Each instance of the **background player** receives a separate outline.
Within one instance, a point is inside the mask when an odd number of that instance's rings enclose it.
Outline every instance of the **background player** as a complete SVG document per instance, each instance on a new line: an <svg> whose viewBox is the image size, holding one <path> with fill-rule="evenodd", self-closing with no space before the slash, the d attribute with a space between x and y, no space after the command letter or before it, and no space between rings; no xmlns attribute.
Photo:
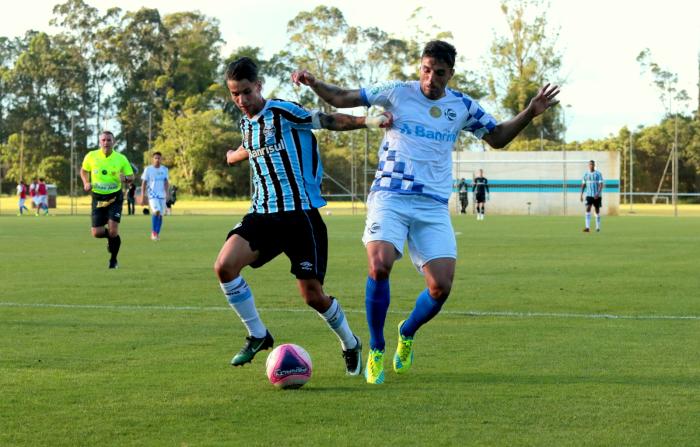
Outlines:
<svg viewBox="0 0 700 447"><path fill-rule="evenodd" d="M29 212L28 208L25 205L28 189L28 188L25 182L20 180L17 185L16 189L18 197L18 203L19 211L18 215L21 216L25 210Z"/></svg>
<svg viewBox="0 0 700 447"><path fill-rule="evenodd" d="M92 192L92 235L96 238L108 238L108 250L111 255L109 262L109 269L118 268L117 256L119 252L121 241L119 234L119 225L123 204L122 184L133 182L133 170L131 165L124 155L113 150L114 142L114 135L109 131L103 131L99 138L100 148L87 153L83 161L80 173L85 192Z"/></svg>
<svg viewBox="0 0 700 447"><path fill-rule="evenodd" d="M602 193L604 184L602 175L599 171L595 169L595 161L590 159L588 166L588 170L583 176L580 200L583 202L585 193L585 225L584 232L590 232L591 208L593 205L596 215L596 231L600 233L601 227L601 222L600 209L602 205Z"/></svg>
<svg viewBox="0 0 700 447"><path fill-rule="evenodd" d="M399 341L393 364L396 373L405 373L412 364L414 335L419 328L439 313L451 290L456 261L456 242L447 204L452 190L452 151L460 131L467 130L496 148L504 147L536 116L557 103L558 87L544 86L524 110L511 120L499 123L468 96L446 88L455 71L456 49L445 41L432 41L425 45L421 58L419 81L392 81L354 90L345 89L322 82L305 70L296 70L292 76L293 82L307 85L324 100L335 107L381 106L395 116L395 125L387 131L379 149L379 164L368 200L368 211L363 241L366 246L369 266L365 300L370 336L370 349L365 375L367 382L378 384L384 381L383 363L385 343L383 330L390 299L389 276L394 262L402 256L406 240L414 264L424 274L427 288L419 294L414 308L407 319L399 323Z"/></svg>
<svg viewBox="0 0 700 447"><path fill-rule="evenodd" d="M166 202L169 198L169 172L167 167L161 164L162 154L159 152L154 152L152 158L152 164L145 169L142 175L141 196L141 204L145 203L145 196L147 191L148 197L148 201L151 214L152 225L151 240L157 241L160 240L159 235L162 227L163 217L166 207Z"/></svg>
<svg viewBox="0 0 700 447"><path fill-rule="evenodd" d="M458 192L461 209L460 212L462 214L466 214L466 210L468 206L469 201L468 200L468 184L464 178L461 178L457 185Z"/></svg>
<svg viewBox="0 0 700 447"><path fill-rule="evenodd" d="M490 192L489 188L488 181L484 176L483 169L479 169L479 176L475 178L473 184L472 191L474 195L474 200L476 204L477 220L483 220L485 215L485 202L489 200Z"/></svg>
<svg viewBox="0 0 700 447"><path fill-rule="evenodd" d="M244 57L229 64L226 74L226 83L233 101L243 114L240 124L243 146L227 152L227 163L233 164L249 158L253 172L255 189L250 211L230 232L217 258L214 268L225 296L249 332L244 347L231 360L232 366L239 366L251 361L257 352L272 347L274 340L258 314L251 289L239 273L246 266L259 268L283 252L291 261L291 273L295 275L300 292L306 303L318 312L340 339L347 375L360 375L362 368L360 339L353 334L338 300L326 294L323 285L326 270L328 245L326 227L317 209L327 204L321 195L320 188L323 173L319 151L312 129L350 130L366 127L366 122L375 123L362 117L308 111L297 104L288 101L264 98L257 67L251 59Z"/></svg>

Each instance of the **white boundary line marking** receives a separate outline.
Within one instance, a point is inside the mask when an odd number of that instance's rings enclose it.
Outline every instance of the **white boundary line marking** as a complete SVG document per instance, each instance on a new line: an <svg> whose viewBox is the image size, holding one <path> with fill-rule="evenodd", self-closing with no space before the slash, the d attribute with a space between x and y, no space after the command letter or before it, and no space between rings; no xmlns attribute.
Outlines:
<svg viewBox="0 0 700 447"><path fill-rule="evenodd" d="M456 311L444 310L441 314L457 316L482 317L531 318L551 318L606 319L629 320L683 320L700 321L700 315L631 315L597 314L541 312L491 311ZM229 311L230 307L216 306L169 306L147 305L118 305L39 303L0 302L0 307L32 308L92 309L122 311L181 311L212 312ZM283 308L263 308L258 309L264 312L282 312L293 313L310 312L310 310L302 307L297 309ZM364 313L365 310L345 309L345 313ZM388 312L393 314L406 313L392 310Z"/></svg>

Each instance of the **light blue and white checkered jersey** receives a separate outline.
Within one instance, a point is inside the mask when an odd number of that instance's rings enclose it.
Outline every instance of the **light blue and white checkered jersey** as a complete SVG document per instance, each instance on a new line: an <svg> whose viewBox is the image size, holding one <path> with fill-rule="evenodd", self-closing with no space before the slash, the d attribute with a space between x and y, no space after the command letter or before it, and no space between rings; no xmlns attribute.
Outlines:
<svg viewBox="0 0 700 447"><path fill-rule="evenodd" d="M258 114L251 118L244 116L240 121L243 145L248 152L253 174L254 191L250 211L257 213L272 213L284 211L303 210L322 207L327 203L321 195L320 187L323 175L323 171L317 141L311 130L320 126L317 119L313 119L314 113L293 102L276 99L268 99L264 107Z"/></svg>
<svg viewBox="0 0 700 447"><path fill-rule="evenodd" d="M148 165L145 169L142 175L142 180L146 182L148 198L153 199L165 199L166 195L165 186L165 182L168 178L169 173L168 168L162 165L158 168L152 165Z"/></svg>
<svg viewBox="0 0 700 447"><path fill-rule="evenodd" d="M585 185L585 193L586 197L594 197L600 194L602 190L603 184L603 178L602 174L597 170L592 171L594 172L588 171L584 174L582 184Z"/></svg>
<svg viewBox="0 0 700 447"><path fill-rule="evenodd" d="M452 191L452 151L461 130L470 131L479 139L493 130L497 123L476 101L464 94L447 89L445 96L437 100L430 100L423 95L418 81L393 81L362 88L360 92L366 106L378 105L394 115L394 124L385 134L379 149L379 163L371 191L383 190L407 194L424 194L446 203Z"/></svg>

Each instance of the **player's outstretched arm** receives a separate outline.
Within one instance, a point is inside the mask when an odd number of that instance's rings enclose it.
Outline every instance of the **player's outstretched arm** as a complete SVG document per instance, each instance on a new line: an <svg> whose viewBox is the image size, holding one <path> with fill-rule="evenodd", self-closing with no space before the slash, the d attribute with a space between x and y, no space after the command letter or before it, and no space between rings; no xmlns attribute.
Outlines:
<svg viewBox="0 0 700 447"><path fill-rule="evenodd" d="M365 105L362 100L359 89L352 90L339 87L331 84L325 83L319 80L312 74L306 70L300 69L292 72L291 79L294 84L298 86L302 84L308 86L321 98L326 102L331 105L338 108L348 108L357 107Z"/></svg>
<svg viewBox="0 0 700 447"><path fill-rule="evenodd" d="M528 106L512 119L500 123L488 134L483 137L485 141L494 148L502 148L512 141L535 117L543 113L549 108L560 102L555 98L560 92L559 87L547 84L541 88L536 96L532 98Z"/></svg>
<svg viewBox="0 0 700 447"><path fill-rule="evenodd" d="M235 150L228 150L226 154L226 160L228 165L233 165L248 158L248 153L245 148L241 145Z"/></svg>
<svg viewBox="0 0 700 447"><path fill-rule="evenodd" d="M344 131L365 128L390 128L393 123L393 115L389 112L385 112L380 115L368 117L359 116L355 116L339 113L330 113L332 114L319 113L318 116L321 128L338 131Z"/></svg>

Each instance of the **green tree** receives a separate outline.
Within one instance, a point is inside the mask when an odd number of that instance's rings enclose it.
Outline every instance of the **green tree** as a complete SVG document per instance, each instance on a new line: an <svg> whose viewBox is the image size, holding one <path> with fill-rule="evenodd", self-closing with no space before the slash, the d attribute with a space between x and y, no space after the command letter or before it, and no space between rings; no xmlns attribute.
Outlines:
<svg viewBox="0 0 700 447"><path fill-rule="evenodd" d="M209 110L204 112L192 111L185 111L179 114L171 111L165 113L161 132L154 145L154 149L162 153L166 164L171 166L173 182L185 191L192 194L213 193L215 188L220 188L222 184L212 180L217 175L225 179L226 173L225 154L227 149L238 147L241 137L233 132L233 125L228 115L221 111ZM208 179L205 185L205 174Z"/></svg>
<svg viewBox="0 0 700 447"><path fill-rule="evenodd" d="M508 35L496 37L491 46L491 58L494 69L489 76L489 86L492 99L500 98L500 104L507 115L512 116L523 110L545 82L562 83L557 80L562 58L556 47L558 32L550 32L548 28L545 4L542 0L503 0L500 5L508 27ZM555 108L547 113L540 115L525 128L516 139L537 139L541 137L548 140L560 141L564 130L560 117L559 109Z"/></svg>

